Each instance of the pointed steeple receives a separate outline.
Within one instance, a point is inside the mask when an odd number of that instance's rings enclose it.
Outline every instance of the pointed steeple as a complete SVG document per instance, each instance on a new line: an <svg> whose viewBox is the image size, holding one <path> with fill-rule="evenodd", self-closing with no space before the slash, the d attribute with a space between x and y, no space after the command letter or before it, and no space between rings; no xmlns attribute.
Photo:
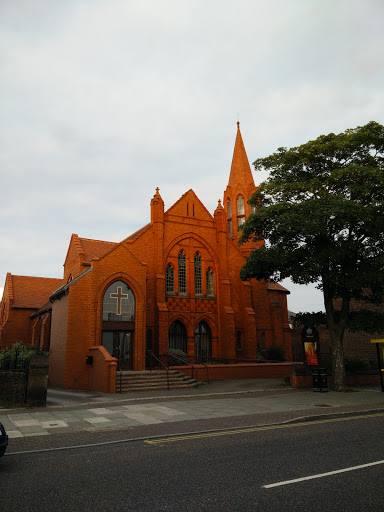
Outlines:
<svg viewBox="0 0 384 512"><path fill-rule="evenodd" d="M238 241L241 235L239 228L246 220L252 212L252 208L248 203L248 201L256 189L252 173L244 145L238 121L237 123L237 131L230 174L228 184L224 194L223 204L227 220L226 225L226 232L234 241ZM240 250L247 256L253 248L253 243L249 242L242 246Z"/></svg>
<svg viewBox="0 0 384 512"><path fill-rule="evenodd" d="M237 132L231 168L228 186L235 187L239 185L247 189L250 186L255 187L255 185L253 177L240 130L239 124L241 123L237 122Z"/></svg>

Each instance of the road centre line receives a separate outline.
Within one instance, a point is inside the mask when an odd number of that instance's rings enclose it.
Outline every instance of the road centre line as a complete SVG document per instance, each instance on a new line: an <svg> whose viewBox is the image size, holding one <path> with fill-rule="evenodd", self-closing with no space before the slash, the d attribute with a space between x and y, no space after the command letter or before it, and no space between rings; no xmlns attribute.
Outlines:
<svg viewBox="0 0 384 512"><path fill-rule="evenodd" d="M241 428L239 429L195 434L188 434L184 436L170 437L158 439L144 440L145 443L154 445L180 441L185 441L189 440L223 436L230 435L243 434L262 431L300 427L326 423L346 421L384 416L384 413L376 413L367 415L353 416L338 418L333 418L321 420L307 421L296 423L283 424L275 425L246 428Z"/></svg>
<svg viewBox="0 0 384 512"><path fill-rule="evenodd" d="M369 467L377 465L384 464L384 460L374 462L360 465L332 471L320 474L312 475L295 479L269 484L262 486L262 487L267 489L291 484L308 480L321 478L324 477L342 473L352 471Z"/></svg>

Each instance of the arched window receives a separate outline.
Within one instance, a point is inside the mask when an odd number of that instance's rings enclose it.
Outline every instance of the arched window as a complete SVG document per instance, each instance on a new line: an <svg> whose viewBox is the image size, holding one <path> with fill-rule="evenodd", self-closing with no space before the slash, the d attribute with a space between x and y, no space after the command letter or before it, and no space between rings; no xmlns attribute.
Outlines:
<svg viewBox="0 0 384 512"><path fill-rule="evenodd" d="M109 286L104 294L103 303L103 321L133 322L135 319L135 301L134 296L130 288L123 281L116 281Z"/></svg>
<svg viewBox="0 0 384 512"><path fill-rule="evenodd" d="M207 269L206 276L206 284L207 296L213 296L214 294L214 290L213 273L212 269L210 267Z"/></svg>
<svg viewBox="0 0 384 512"><path fill-rule="evenodd" d="M209 325L203 321L198 324L195 331L195 356L197 360L201 360L203 361L212 356L212 346L211 331Z"/></svg>
<svg viewBox="0 0 384 512"><path fill-rule="evenodd" d="M195 294L197 295L201 295L202 293L202 278L201 261L201 257L200 255L197 251L194 258L194 265L195 285Z"/></svg>
<svg viewBox="0 0 384 512"><path fill-rule="evenodd" d="M256 209L257 208L253 205L251 205L251 213L255 213Z"/></svg>
<svg viewBox="0 0 384 512"><path fill-rule="evenodd" d="M231 201L232 200L228 199L228 230L229 234L232 234L232 214Z"/></svg>
<svg viewBox="0 0 384 512"><path fill-rule="evenodd" d="M187 333L186 329L184 325L181 321L177 320L173 322L169 329L168 340L168 346L169 350L179 350L187 356Z"/></svg>
<svg viewBox="0 0 384 512"><path fill-rule="evenodd" d="M245 214L244 199L242 195L239 195L237 201L237 216L238 226L241 226L245 221Z"/></svg>
<svg viewBox="0 0 384 512"><path fill-rule="evenodd" d="M178 260L178 266L179 288L179 294L180 294L186 293L186 259L184 251L183 250L179 253Z"/></svg>
<svg viewBox="0 0 384 512"><path fill-rule="evenodd" d="M166 293L174 293L174 271L173 267L171 263L169 263L166 268Z"/></svg>

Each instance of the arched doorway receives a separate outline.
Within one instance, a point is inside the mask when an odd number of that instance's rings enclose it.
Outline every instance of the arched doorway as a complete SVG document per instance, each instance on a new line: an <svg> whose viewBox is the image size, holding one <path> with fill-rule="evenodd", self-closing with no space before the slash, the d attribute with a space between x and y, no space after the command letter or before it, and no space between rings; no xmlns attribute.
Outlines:
<svg viewBox="0 0 384 512"><path fill-rule="evenodd" d="M197 325L195 332L195 356L197 360L204 360L212 356L212 341L211 330L208 324L204 320Z"/></svg>
<svg viewBox="0 0 384 512"><path fill-rule="evenodd" d="M106 291L103 298L102 333L102 344L112 356L118 359L118 365L119 369L132 369L133 363L133 354L135 323L135 299L132 291L127 284L121 281L116 281L109 286Z"/></svg>
<svg viewBox="0 0 384 512"><path fill-rule="evenodd" d="M178 350L182 351L187 356L187 333L186 329L184 325L180 320L175 320L171 325L169 329L168 338L168 350Z"/></svg>

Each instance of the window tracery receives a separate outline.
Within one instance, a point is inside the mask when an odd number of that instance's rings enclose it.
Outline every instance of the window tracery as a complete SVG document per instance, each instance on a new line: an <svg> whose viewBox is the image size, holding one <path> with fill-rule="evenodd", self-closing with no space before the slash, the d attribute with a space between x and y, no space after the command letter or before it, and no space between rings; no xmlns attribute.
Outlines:
<svg viewBox="0 0 384 512"><path fill-rule="evenodd" d="M196 252L194 259L194 264L195 284L195 294L198 295L202 294L202 280L201 261L201 257L199 253L200 252Z"/></svg>
<svg viewBox="0 0 384 512"><path fill-rule="evenodd" d="M207 270L206 275L206 284L207 296L213 296L214 294L214 288L213 283L214 285L213 278L213 272L210 266Z"/></svg>
<svg viewBox="0 0 384 512"><path fill-rule="evenodd" d="M169 263L166 268L166 293L174 293L174 271L173 267L171 263Z"/></svg>
<svg viewBox="0 0 384 512"><path fill-rule="evenodd" d="M179 289L179 294L186 293L186 259L185 254L183 250L180 251L178 258L178 267Z"/></svg>

